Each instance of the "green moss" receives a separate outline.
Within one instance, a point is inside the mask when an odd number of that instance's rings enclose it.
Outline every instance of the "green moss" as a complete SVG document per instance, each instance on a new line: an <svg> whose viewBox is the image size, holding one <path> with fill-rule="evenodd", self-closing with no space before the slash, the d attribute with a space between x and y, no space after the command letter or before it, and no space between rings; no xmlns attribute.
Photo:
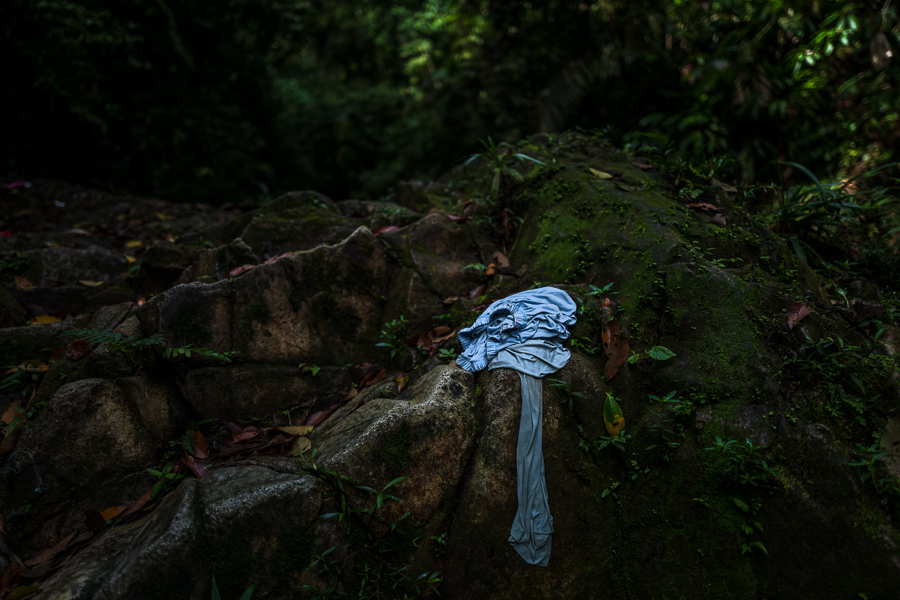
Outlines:
<svg viewBox="0 0 900 600"><path fill-rule="evenodd" d="M387 464L391 473L398 474L407 471L412 463L411 447L412 443L410 426L405 421L390 437L380 451L380 460Z"/></svg>

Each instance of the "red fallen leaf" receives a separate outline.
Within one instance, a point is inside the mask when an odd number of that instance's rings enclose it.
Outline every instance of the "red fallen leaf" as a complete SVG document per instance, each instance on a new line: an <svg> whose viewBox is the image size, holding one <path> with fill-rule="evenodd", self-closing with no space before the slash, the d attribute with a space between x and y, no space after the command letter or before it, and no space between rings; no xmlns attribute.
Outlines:
<svg viewBox="0 0 900 600"><path fill-rule="evenodd" d="M72 360L80 360L90 348L90 344L84 340L76 340L71 344L66 352L67 357Z"/></svg>
<svg viewBox="0 0 900 600"><path fill-rule="evenodd" d="M470 200L466 200L464 204L464 208L461 216L447 215L451 220L459 223L464 224L471 218L475 211L476 207L476 203Z"/></svg>
<svg viewBox="0 0 900 600"><path fill-rule="evenodd" d="M263 264L270 264L280 259L292 256L294 253L293 251L289 251L284 253L270 258L266 260Z"/></svg>
<svg viewBox="0 0 900 600"><path fill-rule="evenodd" d="M35 289L37 286L25 278L20 276L14 275L12 278L17 289L25 291Z"/></svg>
<svg viewBox="0 0 900 600"><path fill-rule="evenodd" d="M365 375L360 383L359 388L362 389L376 384L383 380L386 374L386 369L382 369L379 371L372 371Z"/></svg>
<svg viewBox="0 0 900 600"><path fill-rule="evenodd" d="M258 265L250 264L245 264L229 271L228 276L229 278L233 278L253 269Z"/></svg>
<svg viewBox="0 0 900 600"><path fill-rule="evenodd" d="M184 462L187 466L194 474L198 478L202 477L209 472L209 469L200 461L196 459L192 456L185 453Z"/></svg>
<svg viewBox="0 0 900 600"><path fill-rule="evenodd" d="M223 424L231 437L240 434L245 428L233 422L227 422Z"/></svg>
<svg viewBox="0 0 900 600"><path fill-rule="evenodd" d="M402 373L398 375L392 380L396 383L398 393L402 392L408 384L409 379L407 373Z"/></svg>
<svg viewBox="0 0 900 600"><path fill-rule="evenodd" d="M485 289L485 285L482 284L468 292L463 293L462 295L471 298L475 298L481 295Z"/></svg>
<svg viewBox="0 0 900 600"><path fill-rule="evenodd" d="M632 162L632 164L642 170L649 170L655 168L653 165L636 162Z"/></svg>
<svg viewBox="0 0 900 600"><path fill-rule="evenodd" d="M0 598L2 598L11 588L19 583L23 577L24 567L22 564L15 562L10 562L4 570L2 576L0 576Z"/></svg>
<svg viewBox="0 0 900 600"><path fill-rule="evenodd" d="M52 547L42 551L32 558L22 563L26 566L35 566L52 560L56 555L67 547L77 534L77 531L72 533Z"/></svg>
<svg viewBox="0 0 900 600"><path fill-rule="evenodd" d="M255 431L245 430L230 439L228 443L234 444L252 439L258 436L261 433L257 430Z"/></svg>
<svg viewBox="0 0 900 600"><path fill-rule="evenodd" d="M379 228L374 234L375 237L377 237L381 234L399 230L401 228L393 225L390 225Z"/></svg>
<svg viewBox="0 0 900 600"><path fill-rule="evenodd" d="M33 187L30 182L22 181L16 181L6 184L0 185L0 188L9 189L13 189L22 187L27 188Z"/></svg>
<svg viewBox="0 0 900 600"><path fill-rule="evenodd" d="M607 381L614 377L627 360L630 352L630 346L627 340L621 336L618 321L614 318L610 299L606 298L603 303L601 324L602 344L607 358L603 374Z"/></svg>
<svg viewBox="0 0 900 600"><path fill-rule="evenodd" d="M0 237L7 237L12 235L12 234L11 230L2 230L4 231L0 231Z"/></svg>
<svg viewBox="0 0 900 600"><path fill-rule="evenodd" d="M193 456L198 459L203 459L208 458L208 445L205 437L200 431L194 431L192 436L193 438Z"/></svg>
<svg viewBox="0 0 900 600"><path fill-rule="evenodd" d="M795 327L797 323L810 314L810 310L803 304L795 301L789 309L787 323L790 331Z"/></svg>
<svg viewBox="0 0 900 600"><path fill-rule="evenodd" d="M327 418L332 413L339 407L335 406L328 409L322 411L318 411L309 415L304 425L317 426Z"/></svg>
<svg viewBox="0 0 900 600"><path fill-rule="evenodd" d="M722 209L712 204L708 203L689 203L685 205L688 208L695 208L700 209L706 211L714 212L718 212L722 210Z"/></svg>
<svg viewBox="0 0 900 600"><path fill-rule="evenodd" d="M453 338L456 334L457 330L449 330L449 327L442 326L433 330L431 334L433 339L434 344L439 344L449 339ZM442 329L448 331L442 335L437 333L438 329Z"/></svg>
<svg viewBox="0 0 900 600"><path fill-rule="evenodd" d="M59 347L51 353L48 360L56 360L60 358L66 350L66 347Z"/></svg>

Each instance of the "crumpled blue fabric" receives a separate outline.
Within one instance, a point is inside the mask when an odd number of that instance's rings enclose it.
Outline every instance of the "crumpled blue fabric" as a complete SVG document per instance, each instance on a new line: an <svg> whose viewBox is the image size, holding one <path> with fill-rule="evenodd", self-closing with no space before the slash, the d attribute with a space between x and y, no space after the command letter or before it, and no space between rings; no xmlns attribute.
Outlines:
<svg viewBox="0 0 900 600"><path fill-rule="evenodd" d="M575 302L563 291L550 286L537 289L524 291L494 302L482 313L471 327L461 330L458 335L464 351L457 359L457 364L463 369L474 372L485 369L501 349L535 340L545 340L557 347L562 348L562 342L569 337L568 327L575 323Z"/></svg>
<svg viewBox="0 0 900 600"><path fill-rule="evenodd" d="M560 289L546 287L517 294L494 303L478 318L473 326L459 332L464 351L456 363L466 370L477 371L488 365L490 369L510 368L519 372L522 391L522 407L517 445L517 492L518 506L511 530L509 541L526 563L546 567L550 558L553 527L553 519L550 513L542 447L542 377L565 367L570 357L570 351L561 345L569 336L567 327L575 323L575 303Z"/></svg>

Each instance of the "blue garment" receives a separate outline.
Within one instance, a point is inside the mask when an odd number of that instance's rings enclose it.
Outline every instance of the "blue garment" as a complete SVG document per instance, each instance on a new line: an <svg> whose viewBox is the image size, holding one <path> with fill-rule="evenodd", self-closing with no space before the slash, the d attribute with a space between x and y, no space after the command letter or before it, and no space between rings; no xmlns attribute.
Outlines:
<svg viewBox="0 0 900 600"><path fill-rule="evenodd" d="M472 327L461 331L459 336L465 352L456 360L458 365L469 371L481 370L488 365L490 369L509 368L519 371L522 393L522 407L517 445L517 490L518 508L511 530L509 541L528 565L547 566L550 555L554 520L550 514L542 447L542 377L565 367L570 357L570 351L562 346L562 341L570 337L566 327L575 323L575 303L560 289L546 287L519 293L494 303L478 318Z"/></svg>
<svg viewBox="0 0 900 600"><path fill-rule="evenodd" d="M493 303L482 313L472 326L459 332L459 338L464 351L457 359L457 364L463 369L474 372L484 370L501 349L535 340L545 340L555 347L562 349L561 342L569 337L568 327L575 323L575 303L564 291L550 287L544 287L518 293Z"/></svg>

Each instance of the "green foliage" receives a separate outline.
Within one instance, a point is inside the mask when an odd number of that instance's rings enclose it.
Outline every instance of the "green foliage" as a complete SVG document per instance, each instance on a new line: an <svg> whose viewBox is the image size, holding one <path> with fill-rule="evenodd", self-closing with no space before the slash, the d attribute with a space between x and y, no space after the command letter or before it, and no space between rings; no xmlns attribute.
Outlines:
<svg viewBox="0 0 900 600"><path fill-rule="evenodd" d="M661 457L665 462L669 462L683 439L687 437L687 421L692 413L693 407L691 400L677 397L677 391L673 391L662 398L653 395L649 395L650 399L661 405L659 410L655 410L651 413L656 417L656 421L650 426L650 431L658 435L658 442L647 447L646 450L657 449L658 454L661 450Z"/></svg>
<svg viewBox="0 0 900 600"><path fill-rule="evenodd" d="M500 152L491 137L486 140L480 140L486 151L470 155L464 163L466 167L478 159L483 159L482 162L486 163L491 173L491 182L485 193L495 201L500 197L501 184L505 175L518 183L524 183L524 177L513 165L513 158L522 161L530 161L542 165L546 164L525 154L510 152Z"/></svg>
<svg viewBox="0 0 900 600"><path fill-rule="evenodd" d="M195 347L191 344L179 347L170 347L162 335L158 333L139 340L132 336L125 337L120 333L115 333L100 329L78 329L63 333L59 337L73 337L77 339L82 339L93 345L107 344L110 352L127 353L149 349L153 349L166 358L202 356L215 358L224 363L229 363L238 355L238 351L219 352L200 347Z"/></svg>
<svg viewBox="0 0 900 600"><path fill-rule="evenodd" d="M390 349L390 355L391 359L395 358L406 347L405 338L407 331L408 323L405 316L401 315L398 319L385 323L379 336L386 341L376 344L376 346Z"/></svg>
<svg viewBox="0 0 900 600"><path fill-rule="evenodd" d="M348 550L354 561L338 561L331 556L335 546L316 556L307 569L315 569L320 577L328 581L323 587L304 585L300 588L308 597L318 600L337 598L386 598L404 600L420 597L427 592L439 595L438 588L441 581L438 572L426 572L413 576L407 573L410 565L406 562L408 555L418 547L422 536L416 537L407 532L409 511L392 520L385 518L384 511L389 503L403 503L398 497L389 493L389 489L406 479L399 476L379 490L363 485L348 477L330 470L319 468L314 462L315 450L309 472L323 480L329 487L326 497L335 497L336 511L322 515L322 519L337 519L347 535ZM438 546L438 553L445 551L446 535L432 538ZM347 589L357 590L352 596Z"/></svg>
<svg viewBox="0 0 900 600"><path fill-rule="evenodd" d="M630 364L636 363L642 360L651 359L659 361L664 361L676 356L676 354L664 346L654 346L642 353L633 352L627 359Z"/></svg>
<svg viewBox="0 0 900 600"><path fill-rule="evenodd" d="M457 356L455 348L441 348L438 353L438 357L443 360L447 360L450 361L454 360Z"/></svg>
<svg viewBox="0 0 900 600"><path fill-rule="evenodd" d="M860 456L858 460L848 463L852 466L864 471L860 474L860 480L867 484L871 484L881 499L881 504L886 506L890 503L900 506L900 478L894 475L884 460L886 453L876 443L867 447L862 444L856 444L857 450Z"/></svg>
<svg viewBox="0 0 900 600"><path fill-rule="evenodd" d="M604 436L602 435L598 437L597 447L597 451L600 451L609 446L612 446L625 453L627 442L632 436L623 430L614 436Z"/></svg>
<svg viewBox="0 0 900 600"><path fill-rule="evenodd" d="M163 492L171 487L177 481L184 478L183 474L173 472L174 464L170 462L164 466L162 471L148 468L147 472L151 475L158 478L157 483L152 487L150 500L154 500Z"/></svg>
<svg viewBox="0 0 900 600"><path fill-rule="evenodd" d="M704 449L717 457L718 467L730 482L742 488L750 488L772 489L780 475L778 469L770 466L762 457L762 451L767 447L754 445L748 437L743 443L733 440L723 441L720 437L716 437L715 444Z"/></svg>
<svg viewBox="0 0 900 600"><path fill-rule="evenodd" d="M4 257L0 257L0 279L11 278L13 274L20 272L28 263L28 258L22 255L18 252Z"/></svg>
<svg viewBox="0 0 900 600"><path fill-rule="evenodd" d="M550 387L561 389L564 394L564 398L563 402L567 404L569 415L574 414L574 399L577 398L585 399L587 397L581 392L573 391L569 383L559 379L548 379Z"/></svg>
<svg viewBox="0 0 900 600"><path fill-rule="evenodd" d="M211 596L211 600L222 600L216 583L215 576L212 577ZM252 587L248 587L240 597L239 600L250 600L252 596L254 589L253 585Z"/></svg>

